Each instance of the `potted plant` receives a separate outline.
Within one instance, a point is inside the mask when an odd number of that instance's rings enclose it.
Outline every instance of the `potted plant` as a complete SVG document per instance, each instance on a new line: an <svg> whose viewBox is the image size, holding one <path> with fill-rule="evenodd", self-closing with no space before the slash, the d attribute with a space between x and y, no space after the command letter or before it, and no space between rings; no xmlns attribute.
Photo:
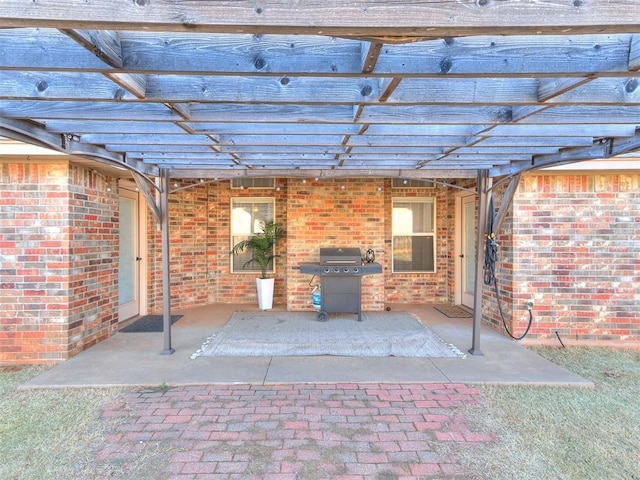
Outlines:
<svg viewBox="0 0 640 480"><path fill-rule="evenodd" d="M259 308L263 310L272 308L274 285L274 279L267 276L267 270L271 262L280 255L275 254L275 247L279 239L284 236L284 232L282 224L272 221L267 221L261 223L261 230L249 238L238 243L232 249L232 254L239 255L247 249L251 256L242 268L246 268L255 262L259 265L261 274L256 280Z"/></svg>

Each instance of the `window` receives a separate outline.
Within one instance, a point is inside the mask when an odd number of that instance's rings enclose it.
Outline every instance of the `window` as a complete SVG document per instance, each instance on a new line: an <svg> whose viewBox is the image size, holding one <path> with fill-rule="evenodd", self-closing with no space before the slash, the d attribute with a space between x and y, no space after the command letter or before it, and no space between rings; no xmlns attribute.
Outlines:
<svg viewBox="0 0 640 480"><path fill-rule="evenodd" d="M274 198L234 198L231 204L231 248L238 243L261 231L261 226L266 222L274 220L275 216ZM241 255L231 255L231 271L235 273L242 272L260 272L259 265L254 262L245 268L242 268L251 257L251 251L245 250ZM270 265L269 272L273 272L273 265Z"/></svg>
<svg viewBox="0 0 640 480"><path fill-rule="evenodd" d="M393 265L393 272L435 272L435 223L436 215L434 198L395 198L393 202L392 231L393 241L392 249Z"/></svg>

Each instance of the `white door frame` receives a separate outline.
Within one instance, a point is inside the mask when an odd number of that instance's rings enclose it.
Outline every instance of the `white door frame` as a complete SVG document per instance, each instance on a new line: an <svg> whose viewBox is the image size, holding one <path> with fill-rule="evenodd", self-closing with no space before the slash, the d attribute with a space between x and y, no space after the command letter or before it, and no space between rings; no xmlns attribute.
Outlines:
<svg viewBox="0 0 640 480"><path fill-rule="evenodd" d="M473 308L473 297L469 297L465 300L463 297L464 293L464 277L463 279L464 266L463 247L463 235L464 227L463 222L464 214L463 216L464 200L473 197L474 206L477 202L476 195L468 192L458 192L455 196L455 224L454 247L454 268L455 272L454 291L454 303L458 305L465 305ZM475 235L473 238L475 243Z"/></svg>
<svg viewBox="0 0 640 480"><path fill-rule="evenodd" d="M119 182L119 195L135 200L138 206L137 215L137 221L138 229L136 233L136 238L138 246L138 256L141 260L137 261L137 285L138 311L133 315L143 315L147 313L147 274L148 270L147 247L147 210L145 202L137 190L138 190L134 182L129 180L121 179ZM119 310L119 321L126 320ZM131 319L131 314L126 316Z"/></svg>

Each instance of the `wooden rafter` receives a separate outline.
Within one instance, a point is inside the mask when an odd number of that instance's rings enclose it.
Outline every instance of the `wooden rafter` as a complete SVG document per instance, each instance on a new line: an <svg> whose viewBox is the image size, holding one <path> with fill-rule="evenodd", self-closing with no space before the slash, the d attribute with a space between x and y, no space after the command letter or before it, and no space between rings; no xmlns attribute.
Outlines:
<svg viewBox="0 0 640 480"><path fill-rule="evenodd" d="M258 6L244 2L161 2L110 0L88 4L79 0L49 0L45 2L4 1L0 13L0 121L4 122L3 133L115 165L122 164L144 176L166 168L172 177L211 177L204 173L226 171L226 176L321 171L353 176L416 170L418 176L448 175L472 179L480 168L493 177L603 155L620 155L640 149L637 130L640 125L640 13L640 5L633 1L592 0L588 2L443 0L408 3L399 9L396 2L374 1L341 2L337 0L290 2L267 0ZM31 125L27 133L8 125Z"/></svg>

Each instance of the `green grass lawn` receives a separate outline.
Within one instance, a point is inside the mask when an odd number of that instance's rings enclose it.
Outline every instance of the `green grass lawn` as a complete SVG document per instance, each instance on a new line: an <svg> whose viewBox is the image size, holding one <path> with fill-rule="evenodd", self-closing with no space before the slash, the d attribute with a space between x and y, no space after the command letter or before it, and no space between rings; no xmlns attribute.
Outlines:
<svg viewBox="0 0 640 480"><path fill-rule="evenodd" d="M0 369L0 479L58 479L107 478L98 476L88 477L94 470L93 460L94 448L102 441L107 426L98 419L101 406L117 397L119 390L99 389L63 389L18 391L16 387L44 369L37 367L30 367L20 370Z"/></svg>
<svg viewBox="0 0 640 480"><path fill-rule="evenodd" d="M459 452L459 457L475 478L536 479L640 479L640 351L582 348L562 349L540 348L536 352L553 362L594 382L595 388L490 386L481 386L482 402L466 411L468 421L478 429L496 432L498 439L495 444L464 452Z"/></svg>

